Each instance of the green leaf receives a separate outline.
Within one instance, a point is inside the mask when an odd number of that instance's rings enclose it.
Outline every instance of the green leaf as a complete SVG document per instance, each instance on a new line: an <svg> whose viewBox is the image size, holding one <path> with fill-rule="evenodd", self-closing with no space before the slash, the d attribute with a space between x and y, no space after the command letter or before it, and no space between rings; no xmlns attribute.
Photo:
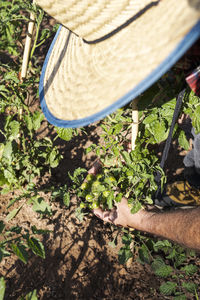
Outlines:
<svg viewBox="0 0 200 300"><path fill-rule="evenodd" d="M65 192L63 196L63 203L64 203L66 207L68 207L70 203L70 193L69 192Z"/></svg>
<svg viewBox="0 0 200 300"><path fill-rule="evenodd" d="M83 168L79 168L81 167L77 168L74 172L73 176L76 177L78 177L79 175L83 175L82 174L87 172L87 170Z"/></svg>
<svg viewBox="0 0 200 300"><path fill-rule="evenodd" d="M43 113L39 111L35 111L32 118L33 128L35 131L39 129L41 125L41 121L42 122L44 118L44 114Z"/></svg>
<svg viewBox="0 0 200 300"><path fill-rule="evenodd" d="M160 250L164 251L165 255L166 254L172 249L172 244L167 240L163 240L161 241L157 241L154 245L154 251L158 252Z"/></svg>
<svg viewBox="0 0 200 300"><path fill-rule="evenodd" d="M11 247L13 251L18 257L20 260L26 264L28 261L28 253L26 251L26 247L24 245L20 244L16 245L17 244L11 244Z"/></svg>
<svg viewBox="0 0 200 300"><path fill-rule="evenodd" d="M35 290L30 292L25 296L25 300L38 300L37 295L37 290Z"/></svg>
<svg viewBox="0 0 200 300"><path fill-rule="evenodd" d="M169 276L171 275L173 270L170 266L166 265L164 261L159 257L154 260L152 264L152 268L154 272L156 275L164 278Z"/></svg>
<svg viewBox="0 0 200 300"><path fill-rule="evenodd" d="M166 256L167 259L174 259L174 257L176 261L176 257L177 253L175 249L176 248L173 248L168 251L167 249L167 252L164 250L166 249L162 250L166 253L165 254L168 252L171 252L169 254L169 255Z"/></svg>
<svg viewBox="0 0 200 300"><path fill-rule="evenodd" d="M58 166L59 162L58 155L56 154L58 154L56 150L54 150L56 149L52 150L49 157L49 161L51 168L54 168Z"/></svg>
<svg viewBox="0 0 200 300"><path fill-rule="evenodd" d="M164 115L172 115L173 117L173 113L175 108L176 102L176 98L173 98L172 100L165 102L167 103L162 104L161 114L162 112L162 115L164 110Z"/></svg>
<svg viewBox="0 0 200 300"><path fill-rule="evenodd" d="M189 96L189 104L195 107L199 104L199 97L195 95L194 91L192 90L191 89Z"/></svg>
<svg viewBox="0 0 200 300"><path fill-rule="evenodd" d="M111 167L115 164L116 160L116 157L114 157L110 155L106 155L104 158L104 165L107 167Z"/></svg>
<svg viewBox="0 0 200 300"><path fill-rule="evenodd" d="M108 209L112 209L113 207L114 195L114 191L111 191L108 196L107 199L107 201Z"/></svg>
<svg viewBox="0 0 200 300"><path fill-rule="evenodd" d="M79 208L76 208L75 213L76 218L81 222L83 221L84 217L87 213L83 213L81 207L77 207Z"/></svg>
<svg viewBox="0 0 200 300"><path fill-rule="evenodd" d="M140 263L145 264L145 263L150 264L150 258L149 251L146 245L143 244L140 248L138 252L139 255L139 259Z"/></svg>
<svg viewBox="0 0 200 300"><path fill-rule="evenodd" d="M147 196L145 199L145 202L149 204L150 205L154 203L153 199L152 198Z"/></svg>
<svg viewBox="0 0 200 300"><path fill-rule="evenodd" d="M141 203L138 201L134 201L133 203L133 207L131 209L131 213L134 214L138 212L142 207Z"/></svg>
<svg viewBox="0 0 200 300"><path fill-rule="evenodd" d="M0 85L0 92L9 92L8 88L7 90L6 87L4 85Z"/></svg>
<svg viewBox="0 0 200 300"><path fill-rule="evenodd" d="M0 161L2 157L3 156L4 148L4 144L1 143L0 146Z"/></svg>
<svg viewBox="0 0 200 300"><path fill-rule="evenodd" d="M200 133L200 105L198 105L194 112L193 116L192 117L192 124L195 129L195 133L197 134Z"/></svg>
<svg viewBox="0 0 200 300"><path fill-rule="evenodd" d="M190 146L188 141L187 139L184 131L181 131L178 139L179 144L183 149L188 150L189 150Z"/></svg>
<svg viewBox="0 0 200 300"><path fill-rule="evenodd" d="M124 234L122 238L122 242L125 246L126 244L126 247L129 247L132 241L132 235L130 234Z"/></svg>
<svg viewBox="0 0 200 300"><path fill-rule="evenodd" d="M13 184L17 183L17 179L15 175L14 170L10 167L6 169L4 169L4 176L6 179L8 183Z"/></svg>
<svg viewBox="0 0 200 300"><path fill-rule="evenodd" d="M8 160L9 163L11 163L12 159L12 151L13 153L12 142L10 141L8 141L5 146L4 149L3 153L3 157Z"/></svg>
<svg viewBox="0 0 200 300"><path fill-rule="evenodd" d="M123 247L119 250L118 255L118 259L120 264L125 264L128 260L130 258L133 256L132 251L131 252L130 248Z"/></svg>
<svg viewBox="0 0 200 300"><path fill-rule="evenodd" d="M187 300L187 297L183 294L173 297L173 300Z"/></svg>
<svg viewBox="0 0 200 300"><path fill-rule="evenodd" d="M195 250L189 249L187 249L188 256L195 257L196 255L196 254Z"/></svg>
<svg viewBox="0 0 200 300"><path fill-rule="evenodd" d="M160 292L165 295L169 296L175 293L177 285L177 284L173 282L167 281L167 282L162 284L160 287Z"/></svg>
<svg viewBox="0 0 200 300"><path fill-rule="evenodd" d="M188 292L193 293L194 293L197 287L195 283L191 282L183 282L182 285L182 287L186 289Z"/></svg>
<svg viewBox="0 0 200 300"><path fill-rule="evenodd" d="M41 257L41 258L45 258L45 252L43 244L36 238L34 237L30 237L32 238L28 238L27 241L28 245L34 254L35 254Z"/></svg>
<svg viewBox="0 0 200 300"><path fill-rule="evenodd" d="M4 228L5 228L5 225L1 219L0 224L0 235L2 233Z"/></svg>
<svg viewBox="0 0 200 300"><path fill-rule="evenodd" d="M35 225L31 227L32 232L35 234L40 234L38 235L42 234L45 234L51 232L49 230L37 229Z"/></svg>
<svg viewBox="0 0 200 300"><path fill-rule="evenodd" d="M27 127L29 131L32 131L33 129L33 124L31 116L28 114L27 116L26 114L23 116Z"/></svg>
<svg viewBox="0 0 200 300"><path fill-rule="evenodd" d="M6 250L4 248L1 244L0 247L0 263L2 261L3 257L5 257L10 256L10 252L9 252Z"/></svg>
<svg viewBox="0 0 200 300"><path fill-rule="evenodd" d="M187 257L185 253L178 253L180 254L176 256L175 259L175 264L174 262L175 267L177 267L181 265L186 261Z"/></svg>
<svg viewBox="0 0 200 300"><path fill-rule="evenodd" d="M65 128L55 127L57 133L60 138L66 141L70 141L72 139L73 135L73 129L71 128Z"/></svg>
<svg viewBox="0 0 200 300"><path fill-rule="evenodd" d="M3 172L0 171L0 185L1 187L7 184L8 184L8 182L3 173Z"/></svg>
<svg viewBox="0 0 200 300"><path fill-rule="evenodd" d="M126 151L122 151L122 153L121 154L124 160L127 164L132 166L132 162L130 154Z"/></svg>
<svg viewBox="0 0 200 300"><path fill-rule="evenodd" d="M119 124L115 125L113 134L115 135L119 134L123 127L123 123L117 123Z"/></svg>
<svg viewBox="0 0 200 300"><path fill-rule="evenodd" d="M151 124L152 122L157 120L157 115L155 114L150 114L150 115L146 117L143 121L143 124Z"/></svg>
<svg viewBox="0 0 200 300"><path fill-rule="evenodd" d="M119 157L120 153L120 152L118 148L119 147L113 147L112 151L113 151L115 157Z"/></svg>
<svg viewBox="0 0 200 300"><path fill-rule="evenodd" d="M20 234L22 230L22 227L16 226L14 226L10 228L11 233L12 232L15 232L16 234Z"/></svg>
<svg viewBox="0 0 200 300"><path fill-rule="evenodd" d="M86 154L87 154L94 150L97 146L96 144L92 144L87 148L86 149Z"/></svg>
<svg viewBox="0 0 200 300"><path fill-rule="evenodd" d="M50 30L46 28L42 30L40 38L40 41L44 39L47 39L50 34Z"/></svg>
<svg viewBox="0 0 200 300"><path fill-rule="evenodd" d="M116 197L115 196L115 201L118 202L120 202L123 196L123 194L122 193L118 193Z"/></svg>
<svg viewBox="0 0 200 300"><path fill-rule="evenodd" d="M17 138L19 134L20 126L19 122L18 122L14 120L15 121L10 122L9 126L10 128L10 139L13 140Z"/></svg>
<svg viewBox="0 0 200 300"><path fill-rule="evenodd" d="M181 271L183 271L187 274L185 275L192 275L198 271L198 267L196 265L190 264L188 265L187 265L181 268Z"/></svg>
<svg viewBox="0 0 200 300"><path fill-rule="evenodd" d="M7 81L11 80L15 82L15 83L19 83L19 80L16 72L14 71L10 71L12 72L8 72L5 76L4 79Z"/></svg>
<svg viewBox="0 0 200 300"><path fill-rule="evenodd" d="M21 205L19 208L16 208L11 211L6 217L6 220L7 222L13 219L18 213L22 207Z"/></svg>
<svg viewBox="0 0 200 300"><path fill-rule="evenodd" d="M153 135L157 143L160 143L166 139L168 135L168 130L167 132L166 127L164 121L162 120L160 121L158 120L150 124L151 132Z"/></svg>
<svg viewBox="0 0 200 300"><path fill-rule="evenodd" d="M3 277L1 277L0 280L0 300L3 300L4 298L5 290L6 286L5 281Z"/></svg>
<svg viewBox="0 0 200 300"><path fill-rule="evenodd" d="M38 197L40 198L35 198L33 201L33 209L35 212L42 213L50 214L52 213L51 208L48 204L47 201L46 203L42 197Z"/></svg>
<svg viewBox="0 0 200 300"><path fill-rule="evenodd" d="M112 247L112 248L116 248L117 244L116 246L116 240L115 239L112 241L108 242L108 245Z"/></svg>

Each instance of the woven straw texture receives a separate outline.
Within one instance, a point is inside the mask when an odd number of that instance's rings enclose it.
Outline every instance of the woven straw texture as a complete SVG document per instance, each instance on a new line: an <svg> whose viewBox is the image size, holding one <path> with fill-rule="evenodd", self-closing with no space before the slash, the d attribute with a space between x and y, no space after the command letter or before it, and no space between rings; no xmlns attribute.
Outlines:
<svg viewBox="0 0 200 300"><path fill-rule="evenodd" d="M119 26L124 23L129 19L136 14L147 5L152 2L156 2L158 1L144 0L81 0L77 1L63 0L37 0L38 5L40 5L46 12L52 16L57 20L63 25L81 37L87 40L94 40L101 37L110 32Z"/></svg>
<svg viewBox="0 0 200 300"><path fill-rule="evenodd" d="M104 109L116 101L131 90L152 72L171 52L197 22L199 18L198 13L188 5L188 0L161 0L159 5L152 7L139 18L128 26L116 34L102 42L92 45L84 43L83 39L72 33L69 37L69 30L63 26L57 39L48 62L44 79L45 100L49 110L56 117L63 120L74 120L87 117ZM106 1L102 0L98 1L89 1L36 0L43 8L62 22L65 21L65 25L73 29L82 36L89 37L93 39L111 31L107 29L114 21L118 19L121 13L123 21L136 13L135 8L136 3L136 11L151 2L149 1L122 1ZM109 23L110 14L106 15L106 20L98 23L99 17L103 12L108 12L108 6L113 13ZM86 25L82 27L79 24L83 25L85 18L88 23L88 29ZM94 28L100 28L96 37ZM94 25L91 30L90 25L94 20ZM90 12L90 15L87 14L87 8ZM119 21L117 25L122 25ZM79 20L83 20L81 24Z"/></svg>

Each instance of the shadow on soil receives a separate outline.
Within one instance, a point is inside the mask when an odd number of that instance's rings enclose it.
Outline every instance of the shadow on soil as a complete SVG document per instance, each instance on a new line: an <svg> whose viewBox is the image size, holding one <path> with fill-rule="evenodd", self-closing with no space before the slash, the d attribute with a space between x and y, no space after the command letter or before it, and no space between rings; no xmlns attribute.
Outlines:
<svg viewBox="0 0 200 300"><path fill-rule="evenodd" d="M58 181L65 184L68 177L67 174L68 172L72 173L78 168L85 168L89 169L92 165L96 158L95 153L90 153L86 158L85 150L89 145L94 144L98 145L100 140L99 129L97 125L91 125L85 128L79 135L73 137L69 142L60 139L57 139L55 143L58 147L63 157L62 161L58 168L52 170L52 174L56 181Z"/></svg>
<svg viewBox="0 0 200 300"><path fill-rule="evenodd" d="M26 266L18 260L9 270L6 277L11 277L7 283L7 291L6 300L16 300L21 295L23 290L24 295L36 288L40 299L63 299L67 300L80 299L123 299L126 295L130 296L130 292L134 287L134 279L126 280L126 284L122 283L124 275L119 275L116 279L116 269L113 264L112 256L108 255L105 245L110 234L110 228L106 226L102 234L102 223L95 218L90 218L85 222L79 224L73 215L74 206L68 211L64 211L64 219L62 212L58 212L55 218L51 221L54 225L53 232L43 240L46 251L46 259L44 260L33 255ZM15 278L8 275L15 268Z"/></svg>

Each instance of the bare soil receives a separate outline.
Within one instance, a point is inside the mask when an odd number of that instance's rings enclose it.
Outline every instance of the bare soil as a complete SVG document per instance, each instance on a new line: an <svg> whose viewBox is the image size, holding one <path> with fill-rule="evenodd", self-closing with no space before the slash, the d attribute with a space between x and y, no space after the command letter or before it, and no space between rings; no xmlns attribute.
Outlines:
<svg viewBox="0 0 200 300"><path fill-rule="evenodd" d="M118 244L116 248L109 246L109 242L116 235L116 231L108 225L103 224L92 215L85 218L83 222L79 222L74 215L75 207L74 202L68 210L58 203L53 203L53 208L54 214L52 218L39 220L30 207L25 206L14 221L14 225L19 222L26 226L29 224L35 225L39 228L53 230L50 234L44 238L43 242L46 250L46 257L44 260L32 255L27 265L25 265L14 257L4 259L0 269L2 275L6 276L7 280L7 288L6 299L17 299L20 295L25 294L34 289L37 289L39 299L123 299L163 299L158 297L156 290L159 288L159 281L151 272L148 266L143 266L135 261L127 267L119 264L117 258L117 254L121 243L119 235Z"/></svg>

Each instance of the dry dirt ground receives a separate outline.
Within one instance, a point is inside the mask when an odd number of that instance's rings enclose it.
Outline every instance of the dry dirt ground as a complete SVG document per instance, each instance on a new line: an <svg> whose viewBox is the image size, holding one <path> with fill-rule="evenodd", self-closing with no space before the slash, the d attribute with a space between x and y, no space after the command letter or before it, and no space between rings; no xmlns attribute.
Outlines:
<svg viewBox="0 0 200 300"><path fill-rule="evenodd" d="M66 209L58 203L53 203L53 209L54 213L53 218L38 220L29 206L25 207L20 213L15 221L21 223L25 226L29 224L35 225L39 228L47 228L52 231L43 241L46 251L46 257L44 260L33 255L26 266L20 261L15 258L6 258L1 265L1 274L7 277L7 288L6 299L17 299L19 295L25 294L33 289L37 289L39 299L58 299L62 300L66 299L144 299L163 299L158 297L156 290L159 286L158 280L151 272L148 266L143 266L135 261L127 267L119 264L117 260L117 255L120 244L120 236L119 239L119 246L113 248L108 244L116 234L110 226L103 224L91 215L82 222L77 221L74 214L75 206L73 205L68 209Z"/></svg>

